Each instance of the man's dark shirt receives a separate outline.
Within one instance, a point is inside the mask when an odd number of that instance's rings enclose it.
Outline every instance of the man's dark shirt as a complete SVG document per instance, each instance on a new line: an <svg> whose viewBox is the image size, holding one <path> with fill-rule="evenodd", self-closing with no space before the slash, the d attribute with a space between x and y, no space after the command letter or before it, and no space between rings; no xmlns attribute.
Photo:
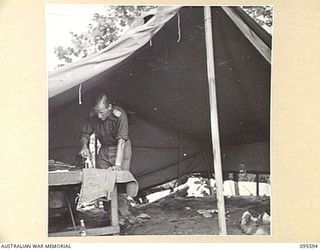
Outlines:
<svg viewBox="0 0 320 250"><path fill-rule="evenodd" d="M112 110L110 115L107 119L103 121L99 119L96 115L87 119L83 126L81 130L81 138L86 138L89 140L90 134L94 133L97 137L103 146L116 146L118 139L128 140L128 119L126 114L124 110L119 107L115 106Z"/></svg>

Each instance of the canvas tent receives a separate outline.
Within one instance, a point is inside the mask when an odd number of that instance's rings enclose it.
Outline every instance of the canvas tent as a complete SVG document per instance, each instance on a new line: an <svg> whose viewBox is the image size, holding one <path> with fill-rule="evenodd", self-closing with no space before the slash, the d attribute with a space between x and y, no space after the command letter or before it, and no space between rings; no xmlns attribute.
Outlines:
<svg viewBox="0 0 320 250"><path fill-rule="evenodd" d="M94 91L98 88L107 92L114 101L129 112L129 132L133 147L133 155L131 169L142 189L166 182L185 174L196 172L212 173L213 166L210 131L209 102L206 63L206 52L203 11L202 7L159 7L146 18L142 18L133 23L129 31L113 44L96 54L48 74L49 102L49 158L74 164L79 150L79 131L83 122L87 118ZM223 171L233 171L246 170L250 172L269 173L270 107L271 37L248 17L241 9L234 7L212 7L213 45L215 56L215 65L218 109Z"/></svg>

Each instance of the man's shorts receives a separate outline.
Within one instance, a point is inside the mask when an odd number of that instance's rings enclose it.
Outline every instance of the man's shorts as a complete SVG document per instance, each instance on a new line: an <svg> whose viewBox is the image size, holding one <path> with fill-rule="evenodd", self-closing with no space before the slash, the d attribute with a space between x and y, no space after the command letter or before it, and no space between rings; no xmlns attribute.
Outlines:
<svg viewBox="0 0 320 250"><path fill-rule="evenodd" d="M115 165L116 156L117 148L116 146L104 146L102 145L98 154L96 162L96 167L102 169L107 169ZM130 169L131 156L132 154L131 143L129 139L125 142L125 143L123 155L123 161L121 166L121 170L125 170L129 171Z"/></svg>

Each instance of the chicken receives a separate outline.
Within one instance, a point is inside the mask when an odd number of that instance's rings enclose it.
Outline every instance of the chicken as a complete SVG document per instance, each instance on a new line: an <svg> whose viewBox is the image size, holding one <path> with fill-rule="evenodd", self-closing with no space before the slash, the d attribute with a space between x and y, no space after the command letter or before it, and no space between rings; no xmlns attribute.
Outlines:
<svg viewBox="0 0 320 250"><path fill-rule="evenodd" d="M240 227L243 233L250 235L270 235L270 223L271 217L265 212L261 214L256 218L251 215L249 211L247 211L243 213L241 220Z"/></svg>

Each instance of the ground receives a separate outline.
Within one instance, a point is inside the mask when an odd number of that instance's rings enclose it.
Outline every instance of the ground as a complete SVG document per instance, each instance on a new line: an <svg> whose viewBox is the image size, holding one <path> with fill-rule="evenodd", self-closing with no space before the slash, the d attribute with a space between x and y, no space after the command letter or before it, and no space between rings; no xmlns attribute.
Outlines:
<svg viewBox="0 0 320 250"><path fill-rule="evenodd" d="M131 220L132 224L128 223L121 227L121 235L218 235L218 217L216 213L212 213L212 217L207 218L203 215L198 213L197 210L212 210L217 208L216 199L210 195L202 198L190 198L166 197L156 202L144 206L132 207L131 211L133 215L138 216L142 214L147 214L150 218L138 218ZM256 217L261 213L266 211L270 212L270 201L269 197L242 196L236 197L225 198L227 231L228 235L239 235L243 234L239 226L242 214L248 210L252 215ZM85 220L87 228L105 226L109 223L106 219L107 213L101 209L92 209L84 212L81 216ZM71 223L65 225L67 220L71 221L66 213L62 215L63 219L57 216L51 220L50 227L51 231L65 230L67 227L72 230ZM80 218L78 214L76 221Z"/></svg>

